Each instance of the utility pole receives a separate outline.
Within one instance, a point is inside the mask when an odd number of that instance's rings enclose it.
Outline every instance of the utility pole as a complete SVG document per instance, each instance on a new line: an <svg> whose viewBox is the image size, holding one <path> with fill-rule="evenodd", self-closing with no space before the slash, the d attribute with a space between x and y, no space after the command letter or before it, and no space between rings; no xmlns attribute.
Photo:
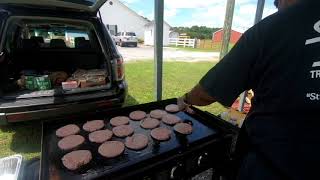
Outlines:
<svg viewBox="0 0 320 180"><path fill-rule="evenodd" d="M158 102L162 99L162 89L163 61L163 30L164 4L164 0L155 0L155 29L154 46L154 50L155 78L155 97Z"/></svg>
<svg viewBox="0 0 320 180"><path fill-rule="evenodd" d="M231 35L232 27L233 16L234 14L235 0L227 0L227 2L225 18L223 30L223 38L222 45L220 53L220 61L228 52L230 39Z"/></svg>

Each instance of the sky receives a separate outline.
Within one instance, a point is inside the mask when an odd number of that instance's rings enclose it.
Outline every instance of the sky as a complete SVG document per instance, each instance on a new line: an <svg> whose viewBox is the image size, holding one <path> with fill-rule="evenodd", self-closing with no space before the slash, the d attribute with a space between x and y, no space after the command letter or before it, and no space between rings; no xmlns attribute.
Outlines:
<svg viewBox="0 0 320 180"><path fill-rule="evenodd" d="M224 20L226 8L226 4L227 0L164 0L165 6L164 16L164 20L169 23L172 27L181 26L185 26L190 27L194 25L212 27L223 27ZM257 4L257 0L234 0L236 2L232 28L241 32L243 32L249 28L253 25L256 8ZM146 17L150 20L154 20L154 0L119 0L142 16ZM273 0L266 0L263 18L277 11L273 4Z"/></svg>

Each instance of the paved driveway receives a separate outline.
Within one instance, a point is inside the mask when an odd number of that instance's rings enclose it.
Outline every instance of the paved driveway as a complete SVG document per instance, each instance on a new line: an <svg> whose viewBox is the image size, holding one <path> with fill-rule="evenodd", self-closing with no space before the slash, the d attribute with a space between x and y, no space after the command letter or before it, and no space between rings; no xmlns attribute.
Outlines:
<svg viewBox="0 0 320 180"><path fill-rule="evenodd" d="M174 48L164 47L163 56L164 54L164 60L167 61L184 61L189 62L208 61L217 61L219 57L219 53L215 52L198 52L186 51ZM128 61L147 60L153 60L154 56L154 48L149 46L140 46L136 48L132 47L121 47L117 46L118 49L124 58L124 60L128 62Z"/></svg>

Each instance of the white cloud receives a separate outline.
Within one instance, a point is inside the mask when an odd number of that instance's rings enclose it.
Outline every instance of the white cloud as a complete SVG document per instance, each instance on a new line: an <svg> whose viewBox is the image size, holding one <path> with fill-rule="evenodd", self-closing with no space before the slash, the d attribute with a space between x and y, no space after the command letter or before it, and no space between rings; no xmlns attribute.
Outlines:
<svg viewBox="0 0 320 180"><path fill-rule="evenodd" d="M217 5L204 8L200 8L196 10L193 12L189 21L184 23L185 26L189 26L196 25L212 27L222 27L224 22L225 13L226 7L226 2L227 1L223 2L220 1Z"/></svg>
<svg viewBox="0 0 320 180"><path fill-rule="evenodd" d="M226 10L226 1L218 3L213 0L212 3L215 4L204 8L199 8L193 12L189 22L183 22L183 25L188 26L198 25L202 25L210 27L223 27ZM254 23L254 19L256 11L256 2L249 0L237 0L233 20L233 24L232 28L238 31L243 32L250 28ZM271 6L266 5L264 11L264 17L265 17L276 12L276 9ZM171 0L174 1L176 0Z"/></svg>
<svg viewBox="0 0 320 180"><path fill-rule="evenodd" d="M240 5L239 7L239 11L238 13L242 15L248 15L248 14L252 16L252 15L254 16L256 9L256 5L252 4L243 4L245 5Z"/></svg>
<svg viewBox="0 0 320 180"><path fill-rule="evenodd" d="M196 25L200 26L217 27L223 27L226 10L226 0L164 0L165 9L164 13L165 19L170 25L171 20L176 26L191 26ZM256 9L257 0L236 0L236 5L234 14L233 25L233 29L243 32L252 26L254 22L253 23ZM276 12L276 9L273 7L272 2L267 1L265 7L263 17L265 17ZM141 10L137 13L144 16L151 20L154 19L154 12L143 10ZM134 3L143 3L143 0L121 0L129 4ZM184 12L188 12L190 17L188 20L178 21L181 19L186 19L185 17L181 18L182 14L185 15L187 14Z"/></svg>
<svg viewBox="0 0 320 180"><path fill-rule="evenodd" d="M169 18L173 17L177 15L177 12L178 10L174 8L168 9L166 8L164 11L164 15L166 19Z"/></svg>
<svg viewBox="0 0 320 180"><path fill-rule="evenodd" d="M241 5L236 6L238 7L237 11L235 11L235 14L233 20L233 29L238 30L236 31L244 32L254 24L254 19L256 11L256 4L250 3L245 3Z"/></svg>
<svg viewBox="0 0 320 180"><path fill-rule="evenodd" d="M186 0L165 0L165 6L167 6L169 8L183 9L190 8L188 9L195 8L204 8L212 6L212 5L224 3L224 1L220 0Z"/></svg>

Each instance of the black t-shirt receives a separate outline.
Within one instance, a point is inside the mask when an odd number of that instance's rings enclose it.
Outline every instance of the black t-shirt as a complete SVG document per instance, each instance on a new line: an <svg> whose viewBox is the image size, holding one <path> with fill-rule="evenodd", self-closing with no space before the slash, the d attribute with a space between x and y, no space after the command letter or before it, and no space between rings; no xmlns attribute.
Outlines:
<svg viewBox="0 0 320 180"><path fill-rule="evenodd" d="M307 179L315 175L320 158L320 33L320 0L305 0L300 3L268 17L247 31L231 51L213 68L201 79L200 83L208 94L224 105L230 106L240 93L246 90L253 89L255 96L252 102L252 108L244 124L252 143L257 147L280 169L294 179Z"/></svg>

